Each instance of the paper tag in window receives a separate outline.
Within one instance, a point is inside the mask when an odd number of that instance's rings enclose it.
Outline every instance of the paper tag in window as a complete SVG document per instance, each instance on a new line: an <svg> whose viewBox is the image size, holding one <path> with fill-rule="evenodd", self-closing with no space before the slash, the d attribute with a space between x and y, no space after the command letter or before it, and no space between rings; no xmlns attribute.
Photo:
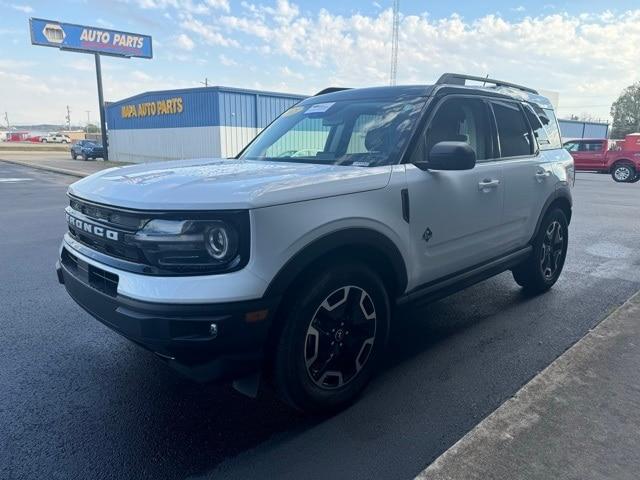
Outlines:
<svg viewBox="0 0 640 480"><path fill-rule="evenodd" d="M326 111L332 106L336 103L334 102L329 102L327 103L323 103L315 104L309 107L305 113L306 114L318 113L322 113Z"/></svg>
<svg viewBox="0 0 640 480"><path fill-rule="evenodd" d="M285 117L296 114L297 113L303 110L303 107L299 106L295 106L291 108L283 113L282 116Z"/></svg>

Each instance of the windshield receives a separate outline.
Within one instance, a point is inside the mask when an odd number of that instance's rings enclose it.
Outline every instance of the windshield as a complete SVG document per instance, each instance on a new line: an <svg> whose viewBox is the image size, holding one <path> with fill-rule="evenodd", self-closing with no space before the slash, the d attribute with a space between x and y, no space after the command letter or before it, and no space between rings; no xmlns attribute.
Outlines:
<svg viewBox="0 0 640 480"><path fill-rule="evenodd" d="M375 99L365 100L346 100L331 102L307 103L290 108L260 134L247 148L240 157L244 159L316 163L338 165L350 165L366 167L394 164L398 163L418 119L425 100L421 97L408 99L394 100Z"/></svg>

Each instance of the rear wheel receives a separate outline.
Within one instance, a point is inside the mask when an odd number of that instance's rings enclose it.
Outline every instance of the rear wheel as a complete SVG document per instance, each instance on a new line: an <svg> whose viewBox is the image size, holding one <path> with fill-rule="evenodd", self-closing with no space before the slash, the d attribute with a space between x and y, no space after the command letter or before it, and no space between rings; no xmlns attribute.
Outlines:
<svg viewBox="0 0 640 480"><path fill-rule="evenodd" d="M611 175L614 181L620 183L628 183L633 182L636 177L636 173L635 169L632 164L624 163L618 163L612 168Z"/></svg>
<svg viewBox="0 0 640 480"><path fill-rule="evenodd" d="M77 159L77 156L75 152L73 151L72 150L71 155L72 159L75 160Z"/></svg>
<svg viewBox="0 0 640 480"><path fill-rule="evenodd" d="M87 155L86 154L82 154L81 158L82 158L83 161L87 161L88 159Z"/></svg>
<svg viewBox="0 0 640 480"><path fill-rule="evenodd" d="M551 288L560 276L565 262L568 244L568 223L564 212L560 209L555 209L548 212L541 223L539 231L533 242L533 251L529 258L520 265L512 270L515 281L526 290L535 293L541 293Z"/></svg>
<svg viewBox="0 0 640 480"><path fill-rule="evenodd" d="M334 411L343 408L352 402L363 390L376 370L386 345L389 327L390 305L385 286L377 274L363 264L354 263L333 266L310 278L287 304L285 323L277 345L273 365L272 379L275 387L283 400L296 409L312 413Z"/></svg>

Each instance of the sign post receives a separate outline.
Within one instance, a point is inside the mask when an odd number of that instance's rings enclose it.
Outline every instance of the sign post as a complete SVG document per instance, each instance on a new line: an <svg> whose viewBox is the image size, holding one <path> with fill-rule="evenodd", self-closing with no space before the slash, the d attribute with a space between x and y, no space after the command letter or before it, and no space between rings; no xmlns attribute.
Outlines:
<svg viewBox="0 0 640 480"><path fill-rule="evenodd" d="M150 36L108 29L72 24L49 20L34 18L29 19L31 39L32 45L45 46L81 53L93 53L95 60L102 140L105 154L104 160L108 160L108 142L103 93L100 56L105 55L126 58L136 57L149 59L153 57L152 46L152 40Z"/></svg>

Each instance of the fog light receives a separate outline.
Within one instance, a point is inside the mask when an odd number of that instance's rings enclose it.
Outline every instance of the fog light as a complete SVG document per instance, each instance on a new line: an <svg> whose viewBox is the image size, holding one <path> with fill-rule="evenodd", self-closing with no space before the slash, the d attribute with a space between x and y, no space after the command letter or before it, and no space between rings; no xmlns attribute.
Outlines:
<svg viewBox="0 0 640 480"><path fill-rule="evenodd" d="M210 324L209 333L211 338L216 338L218 334L218 327L216 323L212 323Z"/></svg>

